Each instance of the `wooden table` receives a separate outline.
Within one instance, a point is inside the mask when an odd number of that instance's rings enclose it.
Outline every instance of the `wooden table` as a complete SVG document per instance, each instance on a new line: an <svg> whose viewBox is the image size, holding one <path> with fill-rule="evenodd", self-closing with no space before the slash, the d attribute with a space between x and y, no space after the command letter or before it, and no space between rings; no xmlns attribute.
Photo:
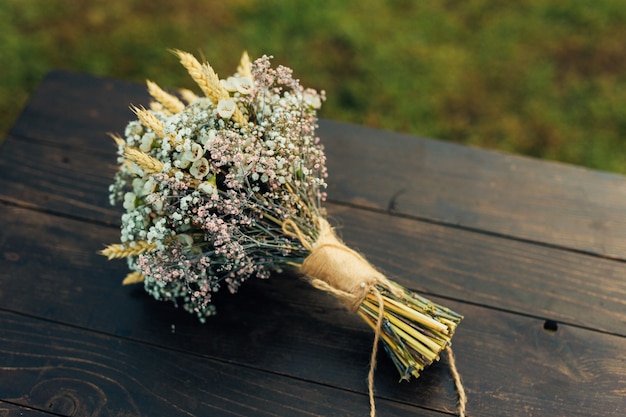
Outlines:
<svg viewBox="0 0 626 417"><path fill-rule="evenodd" d="M332 297L287 274L248 282L235 297L227 294L217 298L218 315L202 326L194 317L150 298L141 287L119 285L127 271L125 261L109 262L97 253L105 244L118 241L121 208L108 206L108 187L116 167L115 149L106 132L121 132L132 117L128 104L147 105L148 99L142 85L60 71L49 73L32 98L0 149L0 416L365 416L369 412L366 379L373 334L359 318L341 308ZM453 341L458 366L468 394L468 416L624 416L626 409L626 177L323 120L319 132L327 148L330 179L328 211L344 239L397 281L465 315ZM376 376L378 416L442 416L454 414L457 397L445 355L416 381L399 383L395 368L381 351Z"/></svg>

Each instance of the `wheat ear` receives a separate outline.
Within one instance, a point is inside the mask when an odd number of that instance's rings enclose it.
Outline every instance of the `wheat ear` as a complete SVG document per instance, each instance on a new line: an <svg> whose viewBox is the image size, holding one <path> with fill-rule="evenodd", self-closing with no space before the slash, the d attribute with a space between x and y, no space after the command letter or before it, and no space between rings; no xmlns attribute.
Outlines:
<svg viewBox="0 0 626 417"><path fill-rule="evenodd" d="M130 106L131 110L135 113L142 125L146 127L151 129L159 138L163 138L165 136L164 131L164 123L159 120L156 116L149 111L142 107Z"/></svg>
<svg viewBox="0 0 626 417"><path fill-rule="evenodd" d="M230 98L228 91L222 85L218 76L213 69L208 63L201 64L192 54L178 50L172 51L178 56L181 63L187 70L190 75L208 99L209 98L216 106L220 100ZM242 126L247 124L247 119L238 107L236 107L231 119Z"/></svg>
<svg viewBox="0 0 626 417"><path fill-rule="evenodd" d="M139 272L134 271L126 275L122 282L122 285L128 285L140 283L144 282L145 279L144 275Z"/></svg>
<svg viewBox="0 0 626 417"><path fill-rule="evenodd" d="M188 89L182 89L177 90L183 99L185 101L189 104L190 104L196 101L199 97L192 91Z"/></svg>
<svg viewBox="0 0 626 417"><path fill-rule="evenodd" d="M178 50L174 50L174 53L178 56L180 61L192 78L200 88L205 96L209 98L216 104L223 98L228 97L228 93L220 84L219 78L212 68L207 64L201 64L192 54Z"/></svg>
<svg viewBox="0 0 626 417"><path fill-rule="evenodd" d="M179 113L183 111L185 107L184 103L175 96L166 92L155 83L149 80L146 81L148 89L149 94L159 103L166 109L173 114Z"/></svg>
<svg viewBox="0 0 626 417"><path fill-rule="evenodd" d="M99 253L105 256L110 260L115 259L125 258L131 256L135 256L156 249L156 244L145 241L134 241L132 246L129 244L113 244L109 245Z"/></svg>
<svg viewBox="0 0 626 417"><path fill-rule="evenodd" d="M118 135L116 134L110 133L107 135L113 139L118 147L123 146L127 145L126 144L125 140Z"/></svg>
<svg viewBox="0 0 626 417"><path fill-rule="evenodd" d="M146 154L135 148L126 147L124 151L124 157L129 161L134 163L147 174L152 174L161 173L163 170L164 164L157 159Z"/></svg>
<svg viewBox="0 0 626 417"><path fill-rule="evenodd" d="M251 69L251 62L248 54L247 51L244 51L241 56L240 63L237 69L237 72L240 76L249 78L251 80L253 79Z"/></svg>

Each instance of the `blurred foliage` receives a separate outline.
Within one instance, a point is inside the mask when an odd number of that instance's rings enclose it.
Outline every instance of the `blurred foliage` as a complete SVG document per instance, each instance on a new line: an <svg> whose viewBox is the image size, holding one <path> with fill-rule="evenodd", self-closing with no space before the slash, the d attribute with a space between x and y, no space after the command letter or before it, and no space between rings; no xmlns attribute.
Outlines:
<svg viewBox="0 0 626 417"><path fill-rule="evenodd" d="M4 135L47 70L62 68L137 81L150 78L164 87L193 86L169 49L179 48L205 57L223 77L234 71L241 51L247 49L252 57L264 54L275 55L275 62L290 66L306 86L327 90L328 100L320 116L414 134L574 163L607 170L626 172L626 8L621 0L521 0L511 3L494 0L435 1L393 0L293 1L281 0L176 0L1 0L0 15L0 132Z"/></svg>

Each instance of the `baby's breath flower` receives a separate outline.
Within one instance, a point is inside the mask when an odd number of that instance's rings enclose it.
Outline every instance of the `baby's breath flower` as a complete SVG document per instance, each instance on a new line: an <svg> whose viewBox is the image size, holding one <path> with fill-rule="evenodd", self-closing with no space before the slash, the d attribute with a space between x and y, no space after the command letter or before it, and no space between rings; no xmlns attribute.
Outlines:
<svg viewBox="0 0 626 417"><path fill-rule="evenodd" d="M131 210L134 209L135 205L136 196L135 193L131 192L127 192L126 194L125 192L124 199L123 208L127 210Z"/></svg>

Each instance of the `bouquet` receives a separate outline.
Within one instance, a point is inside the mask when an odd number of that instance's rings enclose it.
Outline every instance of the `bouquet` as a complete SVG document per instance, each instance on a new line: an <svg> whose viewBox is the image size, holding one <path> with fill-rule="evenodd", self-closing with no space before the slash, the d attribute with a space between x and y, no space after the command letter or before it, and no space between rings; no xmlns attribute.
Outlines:
<svg viewBox="0 0 626 417"><path fill-rule="evenodd" d="M317 112L325 98L325 93L302 87L288 67L271 67L271 57L263 56L252 63L245 52L234 75L222 80L207 63L201 63L191 54L178 50L174 52L202 92L201 97L186 89L173 94L148 81L148 90L153 99L149 109L132 107L138 119L128 123L123 138L115 135L120 165L110 189L110 203L123 202L121 243L109 245L101 252L109 258L126 258L131 271L122 283L143 283L146 291L156 299L174 302L203 321L215 313L212 295L223 287L234 293L249 277L268 278L273 271L295 268L317 288L333 294L350 310L359 314L376 332L369 377L371 406L373 411L373 373L379 338L400 373L401 380L416 377L447 348L462 316L391 281L340 240L326 219L323 205L327 175L323 146L315 135Z"/></svg>

